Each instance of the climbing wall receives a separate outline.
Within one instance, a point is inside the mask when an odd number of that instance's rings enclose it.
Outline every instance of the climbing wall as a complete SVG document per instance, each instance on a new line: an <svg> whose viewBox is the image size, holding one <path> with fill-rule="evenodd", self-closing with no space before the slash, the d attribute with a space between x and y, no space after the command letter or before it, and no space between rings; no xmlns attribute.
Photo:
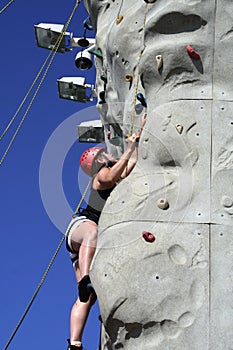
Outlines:
<svg viewBox="0 0 233 350"><path fill-rule="evenodd" d="M140 140L138 162L131 175L117 186L108 200L100 220L98 246L91 270L91 275L98 297L104 326L112 343L103 344L102 349L191 350L232 350L233 328L232 300L233 270L233 237L232 233L233 215L233 73L232 63L233 43L233 2L229 0L146 0L86 0L85 4L96 30L96 49L101 55L95 57L97 76L96 86L99 98L97 104L104 126L108 150L117 156L121 154L125 146L125 135L137 130L142 116L147 112L147 121Z"/></svg>

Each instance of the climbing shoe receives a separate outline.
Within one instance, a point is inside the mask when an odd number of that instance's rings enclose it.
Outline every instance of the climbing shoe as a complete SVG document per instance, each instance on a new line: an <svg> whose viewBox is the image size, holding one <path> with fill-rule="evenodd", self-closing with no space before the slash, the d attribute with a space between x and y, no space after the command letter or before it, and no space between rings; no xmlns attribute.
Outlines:
<svg viewBox="0 0 233 350"><path fill-rule="evenodd" d="M80 301L83 302L87 302L89 298L90 294L93 294L96 300L96 294L92 285L90 279L89 275L85 275L80 281L78 284L79 296Z"/></svg>
<svg viewBox="0 0 233 350"><path fill-rule="evenodd" d="M68 343L68 347L67 350L85 350L83 346L81 345L71 345L70 343L70 339L67 339Z"/></svg>

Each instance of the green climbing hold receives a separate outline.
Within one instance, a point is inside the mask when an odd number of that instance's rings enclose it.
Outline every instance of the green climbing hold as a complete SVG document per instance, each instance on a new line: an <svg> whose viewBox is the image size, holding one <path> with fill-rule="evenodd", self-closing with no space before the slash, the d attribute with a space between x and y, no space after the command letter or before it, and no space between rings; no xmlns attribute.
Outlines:
<svg viewBox="0 0 233 350"><path fill-rule="evenodd" d="M101 50L99 49L95 49L95 46L94 48L90 48L88 51L92 54L93 54L99 58L103 58L103 55Z"/></svg>

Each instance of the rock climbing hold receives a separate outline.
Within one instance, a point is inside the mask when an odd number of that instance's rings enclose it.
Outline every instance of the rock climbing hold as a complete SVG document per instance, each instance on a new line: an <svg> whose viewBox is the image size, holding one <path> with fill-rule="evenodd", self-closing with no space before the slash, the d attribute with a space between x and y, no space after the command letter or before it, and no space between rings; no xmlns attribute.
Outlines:
<svg viewBox="0 0 233 350"><path fill-rule="evenodd" d="M125 80L126 82L130 82L131 83L133 79L133 76L131 75L126 75Z"/></svg>
<svg viewBox="0 0 233 350"><path fill-rule="evenodd" d="M187 48L186 49L190 57L194 59L199 59L200 57L200 56L197 51L196 51L189 45L185 47Z"/></svg>
<svg viewBox="0 0 233 350"><path fill-rule="evenodd" d="M145 98L144 97L142 93L137 93L137 100L140 101L142 106L147 107L147 103Z"/></svg>
<svg viewBox="0 0 233 350"><path fill-rule="evenodd" d="M100 77L102 81L106 84L107 84L107 76L103 75L100 76Z"/></svg>
<svg viewBox="0 0 233 350"><path fill-rule="evenodd" d="M99 49L95 49L95 47L91 48L87 51L90 52L92 54L93 54L97 57L102 59L103 57L102 51Z"/></svg>
<svg viewBox="0 0 233 350"><path fill-rule="evenodd" d="M105 91L101 91L99 94L99 100L100 98L99 103L100 104L106 103L105 98Z"/></svg>
<svg viewBox="0 0 233 350"><path fill-rule="evenodd" d="M233 201L231 197L225 195L223 196L221 201L223 206L227 208L229 208L233 206Z"/></svg>
<svg viewBox="0 0 233 350"><path fill-rule="evenodd" d="M143 231L142 234L143 237L146 241L151 243L155 241L155 237L154 234L147 231Z"/></svg>
<svg viewBox="0 0 233 350"><path fill-rule="evenodd" d="M162 55L157 55L156 58L157 66L158 70L162 68L163 64L163 60Z"/></svg>
<svg viewBox="0 0 233 350"><path fill-rule="evenodd" d="M141 114L143 110L143 107L141 103L139 103L135 105L135 110L136 114Z"/></svg>
<svg viewBox="0 0 233 350"><path fill-rule="evenodd" d="M176 128L179 134L181 134L183 130L183 126L179 124L176 124Z"/></svg>
<svg viewBox="0 0 233 350"><path fill-rule="evenodd" d="M167 200L164 198L160 198L159 200L158 198L157 205L160 209L165 210L169 208L169 204Z"/></svg>
<svg viewBox="0 0 233 350"><path fill-rule="evenodd" d="M115 146L123 146L123 139L119 136L113 136L115 137L111 137L109 140L110 143Z"/></svg>
<svg viewBox="0 0 233 350"><path fill-rule="evenodd" d="M153 3L157 0L143 0L147 3Z"/></svg>
<svg viewBox="0 0 233 350"><path fill-rule="evenodd" d="M121 15L119 15L116 21L117 26L119 24L120 24L123 19L123 16Z"/></svg>

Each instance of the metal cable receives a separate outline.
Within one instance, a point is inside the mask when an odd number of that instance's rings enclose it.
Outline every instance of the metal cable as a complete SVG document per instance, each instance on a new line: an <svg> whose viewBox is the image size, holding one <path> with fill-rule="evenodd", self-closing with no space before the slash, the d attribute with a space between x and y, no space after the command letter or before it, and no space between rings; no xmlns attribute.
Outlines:
<svg viewBox="0 0 233 350"><path fill-rule="evenodd" d="M32 84L27 93L23 99L20 105L16 111L14 115L10 121L5 129L0 136L0 141L1 141L9 129L13 122L17 116L20 110L24 104L30 93L35 84L39 78L48 61L48 60L52 54L52 51L50 51L49 55L48 55L43 64L37 75Z"/></svg>
<svg viewBox="0 0 233 350"><path fill-rule="evenodd" d="M67 29L81 0L78 0L75 5L69 18L66 24L63 28L61 33L56 42L53 49L48 56L33 83L17 111L8 125L7 130L8 130L10 126L13 122L16 116L26 100L33 86L34 86L47 62L48 58L52 55L52 56L44 73L34 94L31 100L27 109L22 118L5 151L0 161L1 166L10 149L15 139L18 134L25 119L39 91L41 86L45 79L49 69L50 68L53 61L61 43ZM6 132L6 130L5 129L4 136Z"/></svg>
<svg viewBox="0 0 233 350"><path fill-rule="evenodd" d="M0 15L1 14L15 1L13 0L9 1L0 11Z"/></svg>

